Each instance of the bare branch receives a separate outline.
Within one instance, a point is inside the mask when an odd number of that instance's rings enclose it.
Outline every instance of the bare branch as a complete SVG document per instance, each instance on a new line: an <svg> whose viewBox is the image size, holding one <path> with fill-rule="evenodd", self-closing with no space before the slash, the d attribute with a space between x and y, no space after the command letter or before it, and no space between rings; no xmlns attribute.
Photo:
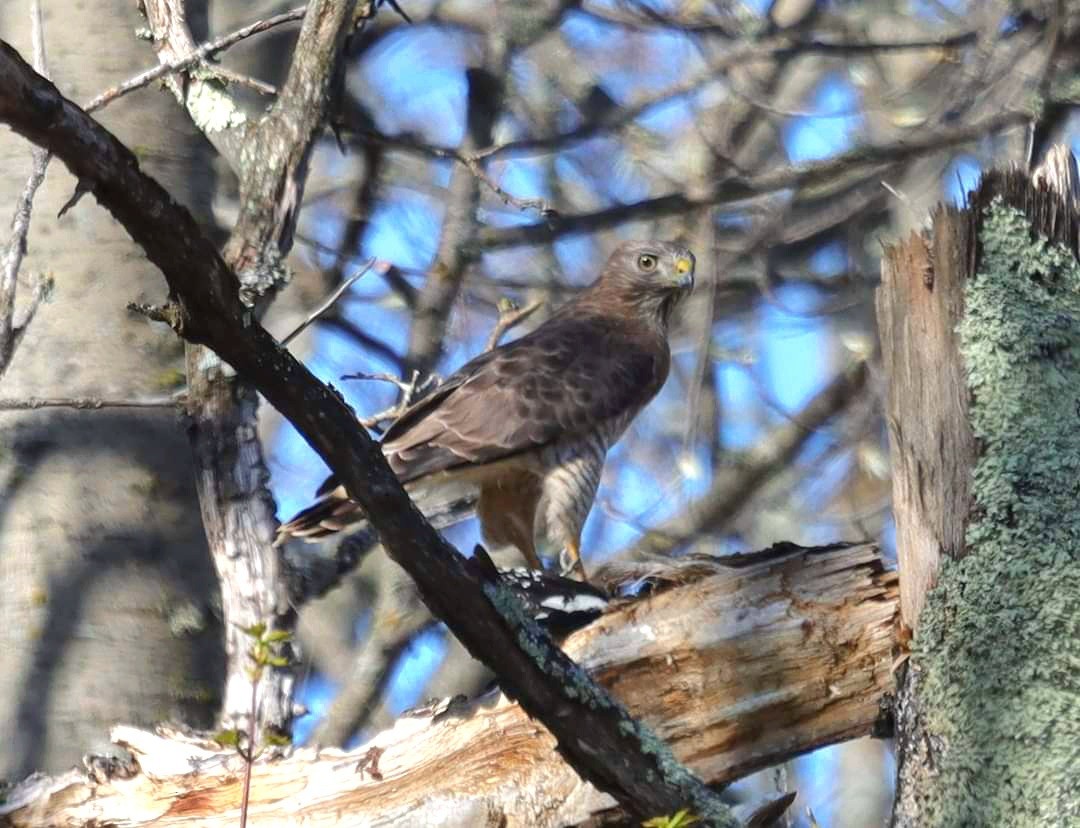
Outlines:
<svg viewBox="0 0 1080 828"><path fill-rule="evenodd" d="M632 220L680 215L709 207L734 204L758 196L792 188L812 188L814 197L847 189L853 175L863 176L873 173L876 166L916 157L927 152L964 144L1029 119L1031 113L1014 111L1001 113L980 121L937 132L922 131L918 135L892 143L859 147L822 162L781 167L747 177L733 177L723 181L710 193L695 198L681 193L672 193L584 214L558 215L544 222L505 228L486 228L479 231L476 240L477 248L487 250L546 242L570 233L592 232Z"/></svg>
<svg viewBox="0 0 1080 828"><path fill-rule="evenodd" d="M372 612L371 631L367 639L356 650L352 666L342 684L342 688L330 705L313 738L313 743L325 746L343 746L357 730L365 726L379 702L398 656L417 634L435 623L430 613L420 600L407 575L397 567L392 567L380 585Z"/></svg>
<svg viewBox="0 0 1080 828"><path fill-rule="evenodd" d="M86 104L85 111L89 113L104 107L130 92L144 87L156 80L170 74L190 69L200 64L208 57L227 49L243 40L286 23L302 20L307 6L302 6L255 22L228 34L202 44L182 56L170 59L100 94ZM216 67L215 72L221 71Z"/></svg>
<svg viewBox="0 0 1080 828"><path fill-rule="evenodd" d="M325 314L346 291L371 269L376 263L376 259L371 257L364 266L344 281L336 288L295 328L281 340L282 346L286 346L315 321ZM387 269L391 266L387 263L379 263L379 267Z"/></svg>
<svg viewBox="0 0 1080 828"><path fill-rule="evenodd" d="M536 300L523 307L517 307L512 303L500 304L500 311L498 320L489 335L484 350L489 351L497 347L503 336L515 327L525 321L546 303L542 300Z"/></svg>
<svg viewBox="0 0 1080 828"><path fill-rule="evenodd" d="M179 396L115 399L96 397L51 398L31 397L20 399L0 398L0 411L23 410L33 410L45 408L68 408L80 410L98 410L108 408L164 408L175 409L182 408L186 398Z"/></svg>
<svg viewBox="0 0 1080 828"><path fill-rule="evenodd" d="M248 87L265 96L274 96L278 94L278 90L276 86L220 65L210 64L203 64L202 70L221 78L225 82Z"/></svg>
<svg viewBox="0 0 1080 828"><path fill-rule="evenodd" d="M42 277L36 277L30 302L20 321L15 322L15 302L19 270L25 255L30 224L33 199L44 178L50 157L48 152L36 146L32 148L32 170L16 203L11 234L0 264L0 378L4 374L23 335L48 290L48 281ZM34 68L44 77L48 77L40 0L31 0L30 13Z"/></svg>
<svg viewBox="0 0 1080 828"><path fill-rule="evenodd" d="M686 512L655 528L647 530L646 536L630 551L631 555L669 554L680 547L689 539L706 532L717 531L743 508L762 484L780 471L818 428L846 407L862 390L867 380L868 370L865 362L855 362L807 403L805 407L788 422L776 428L757 444L741 462L717 473L708 492L688 507Z"/></svg>
<svg viewBox="0 0 1080 828"><path fill-rule="evenodd" d="M399 353L390 346L363 329L351 320L332 310L323 317L322 324L335 328L354 340L360 348L371 352L377 355L382 359L394 365L402 366L402 359Z"/></svg>

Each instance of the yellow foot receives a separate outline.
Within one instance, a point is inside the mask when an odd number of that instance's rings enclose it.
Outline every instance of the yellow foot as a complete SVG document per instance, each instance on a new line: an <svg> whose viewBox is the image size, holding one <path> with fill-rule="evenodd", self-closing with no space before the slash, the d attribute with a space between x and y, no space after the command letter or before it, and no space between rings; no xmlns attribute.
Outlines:
<svg viewBox="0 0 1080 828"><path fill-rule="evenodd" d="M583 582L587 582L587 576L581 558L579 545L575 542L566 545L559 555L560 573L563 577L573 578Z"/></svg>

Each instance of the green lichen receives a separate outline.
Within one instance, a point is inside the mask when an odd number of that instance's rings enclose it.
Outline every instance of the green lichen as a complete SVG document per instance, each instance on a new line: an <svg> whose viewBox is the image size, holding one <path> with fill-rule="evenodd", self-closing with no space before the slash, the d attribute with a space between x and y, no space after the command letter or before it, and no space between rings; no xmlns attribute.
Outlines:
<svg viewBox="0 0 1080 828"><path fill-rule="evenodd" d="M537 624L528 616L516 595L500 582L485 584L484 591L494 607L511 625L514 630L520 647L543 671L556 675L569 699L588 705L592 709L610 708L615 704L608 694L596 685L578 665L574 664L566 670L561 663L553 661L550 657L554 644L543 633Z"/></svg>
<svg viewBox="0 0 1080 828"><path fill-rule="evenodd" d="M1055 73L1051 80L1051 86L1049 96L1054 102L1070 103L1074 104L1080 100L1080 74L1072 73Z"/></svg>
<svg viewBox="0 0 1080 828"><path fill-rule="evenodd" d="M184 384L186 377L184 370L176 367L169 367L158 372L153 376L151 382L153 387L158 390L165 391L174 389Z"/></svg>
<svg viewBox="0 0 1080 828"><path fill-rule="evenodd" d="M1026 215L996 199L987 210L979 234L982 253L978 271L965 287L966 314L959 331L971 397L970 418L980 452L973 475L973 506L966 536L968 555L959 561L948 561L921 617L912 663L922 674L919 698L928 731L936 740L932 781L920 794L920 826L1035 826L1080 824L1080 468L1080 268L1069 250L1034 237Z"/></svg>
<svg viewBox="0 0 1080 828"><path fill-rule="evenodd" d="M177 638L187 638L196 636L206 631L208 626L205 613L201 607L190 601L183 601L167 607L165 614L171 634Z"/></svg>
<svg viewBox="0 0 1080 828"><path fill-rule="evenodd" d="M220 692L218 688L212 686L205 682L192 679L187 676L171 677L168 689L171 697L176 701L188 704L194 704L208 706L213 706L220 701Z"/></svg>
<svg viewBox="0 0 1080 828"><path fill-rule="evenodd" d="M226 130L240 127L245 123L246 117L227 93L220 82L209 80L194 80L188 88L186 102L188 110L196 126L207 135Z"/></svg>

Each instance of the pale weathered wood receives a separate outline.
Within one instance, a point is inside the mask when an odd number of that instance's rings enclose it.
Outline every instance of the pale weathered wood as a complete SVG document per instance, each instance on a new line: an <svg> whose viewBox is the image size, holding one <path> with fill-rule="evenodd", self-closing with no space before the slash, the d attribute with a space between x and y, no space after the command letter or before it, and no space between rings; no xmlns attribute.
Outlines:
<svg viewBox="0 0 1080 828"><path fill-rule="evenodd" d="M886 251L878 307L887 380L903 619L916 633L895 706L898 780L892 824L897 828L1080 825L1080 782L1075 771L1080 729L1076 700L1080 695L1080 522L1076 517L1080 456L1080 268L1076 162L1062 147L1030 178L1020 169L988 172L963 208L938 208L927 230Z"/></svg>
<svg viewBox="0 0 1080 828"><path fill-rule="evenodd" d="M899 614L896 573L886 572L874 545L812 550L786 546L751 555L722 559L696 558L667 566L656 574L673 584L642 600L624 604L566 641L566 650L658 731L680 757L711 783L727 781L817 746L870 733L880 721L883 701L892 688L893 631ZM252 775L251 822L259 826L505 825L540 828L578 822L615 802L580 780L556 752L551 734L502 695L406 716L367 744L351 752L299 750L288 758L258 761ZM92 782L80 771L56 780L29 782L12 792L0 813L12 826L71 825L94 821L124 824L231 826L238 824L243 765L235 753L199 742L118 727L112 735L135 754L142 772L131 778Z"/></svg>
<svg viewBox="0 0 1080 828"><path fill-rule="evenodd" d="M914 630L928 589L934 584L942 555L962 554L968 507L969 480L974 457L974 442L967 416L967 393L955 330L963 314L964 285L969 264L970 225L955 208L939 207L927 234L913 233L903 242L886 249L882 261L882 282L876 300L887 392L886 410L892 461L893 499L899 568L903 575L900 586L902 617L907 626Z"/></svg>

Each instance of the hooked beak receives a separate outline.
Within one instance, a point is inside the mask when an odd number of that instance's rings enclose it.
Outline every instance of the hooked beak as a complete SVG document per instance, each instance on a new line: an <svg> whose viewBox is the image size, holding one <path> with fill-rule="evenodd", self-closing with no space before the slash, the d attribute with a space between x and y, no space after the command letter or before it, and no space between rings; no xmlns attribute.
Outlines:
<svg viewBox="0 0 1080 828"><path fill-rule="evenodd" d="M676 258L675 269L678 278L676 284L678 288L686 290L692 288L694 284L694 261L692 257L688 256L680 256Z"/></svg>

